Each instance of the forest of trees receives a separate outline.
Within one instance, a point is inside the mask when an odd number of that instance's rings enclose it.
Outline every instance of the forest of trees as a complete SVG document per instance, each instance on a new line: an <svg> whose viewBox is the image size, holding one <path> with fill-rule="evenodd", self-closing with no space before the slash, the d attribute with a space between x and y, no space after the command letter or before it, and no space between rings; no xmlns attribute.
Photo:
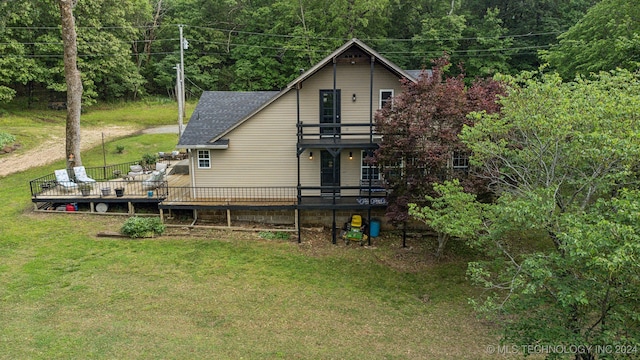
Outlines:
<svg viewBox="0 0 640 360"><path fill-rule="evenodd" d="M79 0L74 8L78 37L78 64L83 80L85 106L98 101L120 99L132 100L148 95L173 95L179 52L179 28L181 24L189 47L184 53L187 97L196 98L202 90L264 90L279 89L303 69L307 69L350 38L359 38L405 69L421 69L447 51L453 64L463 63L468 78L491 76L496 73L515 74L523 70L532 70L547 62L558 68L564 76L573 77L576 71L610 70L624 58L629 67L638 67L638 3L631 0L526 0L519 1L495 0L462 1L448 0L228 0L221 1L200 0ZM17 96L27 97L34 101L53 101L63 99L65 87L59 13L55 1L34 0L4 1L0 5L0 100L8 101ZM597 45L601 61L595 62L582 52L579 41L595 36L615 43L618 56L607 58L606 52L611 46ZM599 16L590 22L580 21L594 5L600 5ZM588 65L571 62L580 59L580 53ZM603 20L613 16L614 25ZM589 34L599 28L600 34Z"/></svg>

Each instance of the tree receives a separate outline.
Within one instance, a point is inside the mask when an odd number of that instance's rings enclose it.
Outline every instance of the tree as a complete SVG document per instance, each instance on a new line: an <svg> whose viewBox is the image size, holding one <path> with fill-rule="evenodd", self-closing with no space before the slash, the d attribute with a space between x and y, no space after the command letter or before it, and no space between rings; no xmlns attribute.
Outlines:
<svg viewBox="0 0 640 360"><path fill-rule="evenodd" d="M406 221L408 217L408 203L413 202L421 205L426 195L436 196L431 185L447 179L459 178L464 188L479 193L486 187L477 177L468 176L466 162L469 149L459 140L458 135L464 125L474 125L466 115L473 111L485 111L492 114L500 109L496 102L497 95L502 93L502 88L498 82L488 79L474 80L470 86L465 86L464 75L453 77L446 77L444 71L450 65L446 57L437 60L431 73L424 72L416 83L405 80L402 93L393 98L392 106L387 106L377 112L375 116L377 129L383 136L383 141L375 152L373 161L382 167L387 185L392 191L388 199L387 217L396 222ZM454 155L459 164L453 164Z"/></svg>
<svg viewBox="0 0 640 360"><path fill-rule="evenodd" d="M508 95L501 100L502 108L499 114L475 114L475 126L463 129L462 139L472 150L474 163L484 169L484 174L500 198L485 213L487 226L473 244L487 251L490 260L469 264L469 276L490 291L490 296L476 302L476 308L501 321L505 341L520 345L538 344L544 346L634 345L640 345L640 322L637 313L638 294L640 290L638 258L640 249L638 245L638 167L640 155L640 72L615 71L596 75L591 79L578 78L575 82L563 83L559 75L532 73L509 79ZM576 359L594 359L594 351L575 354ZM532 238L540 239L521 248L514 244Z"/></svg>
<svg viewBox="0 0 640 360"><path fill-rule="evenodd" d="M463 240L468 240L476 235L480 230L482 226L482 204L476 201L476 197L474 194L466 193L460 184L458 178L451 181L446 181L442 184L434 183L433 188L438 197L425 196L427 205L422 207L414 203L409 203L409 215L413 218L425 223L437 233L438 246L435 255L436 259L440 259L446 245L450 238L457 238Z"/></svg>
<svg viewBox="0 0 640 360"><path fill-rule="evenodd" d="M560 43L552 47L547 53L543 53L543 58L566 79L571 79L578 74L587 75L592 72L606 71L618 68L624 68L633 71L640 68L640 2L633 0L604 0L591 8L581 21L559 36Z"/></svg>
<svg viewBox="0 0 640 360"><path fill-rule="evenodd" d="M65 158L74 156L76 165L82 165L80 146L80 121L82 94L83 89L79 71L77 67L77 37L75 27L75 20L73 14L73 7L74 5L72 0L58 0L58 4L60 9L62 29L62 35L64 46L64 67L67 90L67 109L66 132L66 153Z"/></svg>

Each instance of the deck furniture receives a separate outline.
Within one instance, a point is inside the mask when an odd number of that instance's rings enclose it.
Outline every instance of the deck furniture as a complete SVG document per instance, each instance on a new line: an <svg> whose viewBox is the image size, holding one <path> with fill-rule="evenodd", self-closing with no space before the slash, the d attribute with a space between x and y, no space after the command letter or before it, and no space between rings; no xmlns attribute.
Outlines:
<svg viewBox="0 0 640 360"><path fill-rule="evenodd" d="M92 184L97 182L93 179L88 177L84 166L77 166L73 168L73 169L75 176L77 182L83 183L87 183Z"/></svg>
<svg viewBox="0 0 640 360"><path fill-rule="evenodd" d="M72 181L69 177L68 173L66 169L60 169L54 171L57 185L61 187L65 192L70 192L75 190L78 189L78 184Z"/></svg>

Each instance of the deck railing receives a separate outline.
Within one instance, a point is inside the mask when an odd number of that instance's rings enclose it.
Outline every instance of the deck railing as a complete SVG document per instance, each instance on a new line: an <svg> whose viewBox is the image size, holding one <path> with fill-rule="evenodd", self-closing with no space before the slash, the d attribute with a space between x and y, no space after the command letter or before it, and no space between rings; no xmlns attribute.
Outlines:
<svg viewBox="0 0 640 360"><path fill-rule="evenodd" d="M119 181L118 179L128 174L131 165L140 164L136 161L111 165L94 167L86 167L87 176L101 183ZM30 181L30 189L33 198L44 193L54 196L67 196L74 191L79 191L79 189L69 189L66 191L58 186L55 175L53 173L34 179ZM117 184L105 185L113 189L132 183L132 187L136 187L135 182L126 182L125 184L115 185ZM146 194L140 183L138 191L141 195ZM73 170L68 170L70 179L74 178ZM106 187L101 185L97 186Z"/></svg>
<svg viewBox="0 0 640 360"><path fill-rule="evenodd" d="M195 203L232 204L245 203L258 204L262 203L267 204L272 204L276 203L281 204L295 204L297 197L297 191L296 187L176 187L170 186L166 188L168 192L166 199L167 202L178 203Z"/></svg>

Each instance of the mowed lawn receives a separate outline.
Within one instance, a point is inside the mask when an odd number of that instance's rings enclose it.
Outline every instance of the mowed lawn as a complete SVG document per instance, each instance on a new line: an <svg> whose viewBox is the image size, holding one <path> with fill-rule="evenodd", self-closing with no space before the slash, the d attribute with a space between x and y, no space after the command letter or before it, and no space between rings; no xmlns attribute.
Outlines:
<svg viewBox="0 0 640 360"><path fill-rule="evenodd" d="M499 343L490 325L476 318L466 299L479 293L465 279L466 263L473 255L462 244L454 244L447 260L439 264L426 261L421 245L424 240L410 239L408 249L402 249L398 237L384 232L371 248L330 244L329 232L305 231L301 245L292 240L264 240L256 233L203 230L172 229L163 237L141 240L96 237L99 231L118 231L125 217L32 212L28 181L65 165L61 163L0 178L0 359L269 359L472 359L493 358L484 350ZM125 147L125 155L109 154L109 162L128 159L118 157L136 156L135 143L145 143L138 137L133 141L119 140ZM87 166L100 165L101 149L83 155ZM158 142L175 141L166 135L155 135Z"/></svg>

